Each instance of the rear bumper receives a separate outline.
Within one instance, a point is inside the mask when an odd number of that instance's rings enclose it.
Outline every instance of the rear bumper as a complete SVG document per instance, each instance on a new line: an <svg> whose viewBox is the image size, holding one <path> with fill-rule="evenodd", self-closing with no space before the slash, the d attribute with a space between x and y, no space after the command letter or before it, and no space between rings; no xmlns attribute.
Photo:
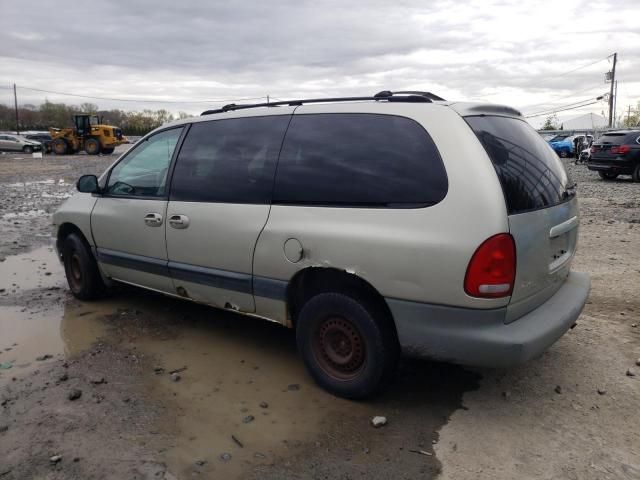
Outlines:
<svg viewBox="0 0 640 480"><path fill-rule="evenodd" d="M585 304L590 290L590 278L586 273L571 272L564 284L551 298L537 308L509 324L505 324L506 308L491 310L476 310L417 303L394 299L386 299L396 324L400 343L405 354L436 359L466 365L485 367L506 367L522 363L539 355L554 343L575 323Z"/></svg>
<svg viewBox="0 0 640 480"><path fill-rule="evenodd" d="M594 171L601 171L622 174L632 174L634 165L630 162L625 161L607 160L602 161L597 159L592 159L587 162L588 169Z"/></svg>

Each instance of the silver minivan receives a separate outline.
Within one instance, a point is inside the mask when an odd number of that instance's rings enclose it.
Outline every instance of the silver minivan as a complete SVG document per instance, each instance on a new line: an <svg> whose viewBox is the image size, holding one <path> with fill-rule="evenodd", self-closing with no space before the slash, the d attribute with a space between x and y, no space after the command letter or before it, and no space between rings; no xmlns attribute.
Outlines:
<svg viewBox="0 0 640 480"><path fill-rule="evenodd" d="M298 349L311 375L324 389L347 398L364 398L382 387L393 377L400 353L474 366L506 367L537 357L574 325L586 301L591 284L587 274L570 271L578 236L579 215L575 187L553 151L515 109L497 105L447 102L429 92L382 92L372 97L299 100L257 105L231 105L163 126L141 139L99 178L89 174L78 179L78 192L53 215L55 240L72 293L80 299L93 299L114 282L123 282L197 302L265 318L296 330Z"/></svg>

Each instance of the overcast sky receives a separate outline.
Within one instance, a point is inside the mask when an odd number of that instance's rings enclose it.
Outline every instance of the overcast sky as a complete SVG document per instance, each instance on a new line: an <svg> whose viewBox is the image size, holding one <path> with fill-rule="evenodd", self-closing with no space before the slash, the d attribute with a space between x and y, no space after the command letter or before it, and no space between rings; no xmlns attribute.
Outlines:
<svg viewBox="0 0 640 480"><path fill-rule="evenodd" d="M419 89L431 91L447 99L489 101L511 105L531 115L608 92L603 73L610 69L609 55L618 51L618 112L640 99L640 0L470 1L370 1L366 2L282 0L265 2L144 0L87 2L60 0L6 0L2 2L0 40L0 103L12 104L11 84L18 84L19 102L38 104L45 100L78 103L89 101L103 108L141 109L158 108L197 113L216 103L146 103L77 98L19 88L24 87L99 97L195 102L269 96L278 98L373 94L381 90ZM588 111L599 113L608 108L602 102L583 109L561 113L559 117L570 117Z"/></svg>

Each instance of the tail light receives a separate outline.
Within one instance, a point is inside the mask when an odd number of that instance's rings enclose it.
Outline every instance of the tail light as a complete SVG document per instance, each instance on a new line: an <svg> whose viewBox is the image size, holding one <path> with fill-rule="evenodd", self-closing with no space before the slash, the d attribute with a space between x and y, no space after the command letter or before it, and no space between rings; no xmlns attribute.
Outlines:
<svg viewBox="0 0 640 480"><path fill-rule="evenodd" d="M612 154L623 155L629 153L631 149L631 145L615 145L611 147L610 151Z"/></svg>
<svg viewBox="0 0 640 480"><path fill-rule="evenodd" d="M502 233L493 236L485 241L477 248L468 265L465 277L464 286L465 292L471 296L485 298L498 298L510 296L513 291L516 269L516 253L515 244L512 236L506 233Z"/></svg>

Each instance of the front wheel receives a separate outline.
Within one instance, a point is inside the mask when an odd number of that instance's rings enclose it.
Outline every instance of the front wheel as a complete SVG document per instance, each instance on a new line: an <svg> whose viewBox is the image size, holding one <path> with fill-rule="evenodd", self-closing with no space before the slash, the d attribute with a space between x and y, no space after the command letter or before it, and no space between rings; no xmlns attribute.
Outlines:
<svg viewBox="0 0 640 480"><path fill-rule="evenodd" d="M613 180L617 178L619 174L610 172L599 171L598 173L603 180Z"/></svg>
<svg viewBox="0 0 640 480"><path fill-rule="evenodd" d="M302 308L297 320L296 331L297 345L308 370L317 383L326 390L338 396L353 399L365 398L381 388L391 379L396 369L399 353L397 338L391 321L381 309L341 293L321 293L308 300Z"/></svg>
<svg viewBox="0 0 640 480"><path fill-rule="evenodd" d="M100 275L96 261L87 245L78 234L73 233L65 238L62 248L62 253L65 272L69 287L76 298L83 300L89 300L97 298L103 293L105 286Z"/></svg>
<svg viewBox="0 0 640 480"><path fill-rule="evenodd" d="M569 156L567 151L566 150L562 150L559 152L559 156L562 158L567 158Z"/></svg>
<svg viewBox="0 0 640 480"><path fill-rule="evenodd" d="M28 146L23 147L23 151L25 154L29 154L33 153L34 150L32 146L26 145Z"/></svg>
<svg viewBox="0 0 640 480"><path fill-rule="evenodd" d="M69 147L69 146L66 140L61 138L60 138L53 140L52 148L56 155L64 155L68 153Z"/></svg>
<svg viewBox="0 0 640 480"><path fill-rule="evenodd" d="M93 138L90 138L85 141L85 150L87 154L92 155L96 155L99 153L101 148L100 143L97 139Z"/></svg>
<svg viewBox="0 0 640 480"><path fill-rule="evenodd" d="M636 182L640 182L640 163L638 163L634 169L632 176L633 181Z"/></svg>

